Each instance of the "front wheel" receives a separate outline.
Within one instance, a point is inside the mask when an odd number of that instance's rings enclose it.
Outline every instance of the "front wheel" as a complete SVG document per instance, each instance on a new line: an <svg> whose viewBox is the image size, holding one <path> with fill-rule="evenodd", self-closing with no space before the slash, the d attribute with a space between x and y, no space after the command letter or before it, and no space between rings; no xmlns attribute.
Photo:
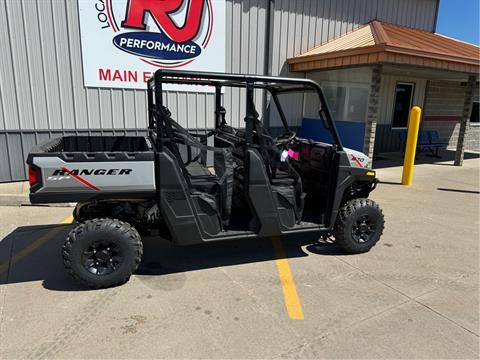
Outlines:
<svg viewBox="0 0 480 360"><path fill-rule="evenodd" d="M73 229L69 234L63 247L63 260L66 270L76 279L91 288L104 288L123 284L139 266L143 252L141 239L136 229L128 223L113 219L106 218L89 220Z"/></svg>
<svg viewBox="0 0 480 360"><path fill-rule="evenodd" d="M345 203L339 211L334 231L334 236L337 243L344 251L351 253L361 253L369 251L378 241L383 233L384 225L384 217L381 209L375 202L369 199L360 198L351 200Z"/></svg>

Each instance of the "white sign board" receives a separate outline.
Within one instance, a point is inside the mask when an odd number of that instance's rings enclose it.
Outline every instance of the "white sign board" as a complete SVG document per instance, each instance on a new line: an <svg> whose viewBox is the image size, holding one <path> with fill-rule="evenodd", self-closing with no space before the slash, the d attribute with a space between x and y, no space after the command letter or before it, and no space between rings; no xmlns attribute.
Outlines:
<svg viewBox="0 0 480 360"><path fill-rule="evenodd" d="M79 7L84 81L85 87L131 88L146 89L146 82L157 69L170 69L221 72L225 72L225 0L79 0ZM196 91L214 91L210 87L167 84L165 90Z"/></svg>

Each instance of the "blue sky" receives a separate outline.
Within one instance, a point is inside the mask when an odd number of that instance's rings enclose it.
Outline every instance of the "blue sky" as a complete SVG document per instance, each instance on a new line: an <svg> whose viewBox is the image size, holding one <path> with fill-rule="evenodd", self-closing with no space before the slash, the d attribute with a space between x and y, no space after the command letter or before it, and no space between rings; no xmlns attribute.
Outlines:
<svg viewBox="0 0 480 360"><path fill-rule="evenodd" d="M479 45L479 0L440 0L440 5L436 32L451 37Z"/></svg>

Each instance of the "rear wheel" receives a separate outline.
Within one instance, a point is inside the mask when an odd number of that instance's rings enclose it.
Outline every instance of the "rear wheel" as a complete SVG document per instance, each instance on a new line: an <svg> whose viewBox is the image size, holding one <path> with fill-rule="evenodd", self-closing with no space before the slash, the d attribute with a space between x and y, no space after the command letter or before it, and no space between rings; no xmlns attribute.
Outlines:
<svg viewBox="0 0 480 360"><path fill-rule="evenodd" d="M105 218L89 220L73 229L69 234L63 247L63 260L66 270L82 283L92 288L102 288L114 286L125 283L140 264L143 250L140 236L134 227L127 223L114 219Z"/></svg>
<svg viewBox="0 0 480 360"><path fill-rule="evenodd" d="M384 217L381 209L373 200L363 199L354 199L347 202L340 209L335 226L334 233L335 239L338 245L344 250L351 253L360 253L369 251L378 241L383 233L384 225Z"/></svg>

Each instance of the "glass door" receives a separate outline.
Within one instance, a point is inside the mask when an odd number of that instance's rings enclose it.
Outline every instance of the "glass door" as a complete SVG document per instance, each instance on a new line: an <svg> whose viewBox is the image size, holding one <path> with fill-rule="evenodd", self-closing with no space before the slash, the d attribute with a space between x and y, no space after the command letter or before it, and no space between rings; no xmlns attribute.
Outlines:
<svg viewBox="0 0 480 360"><path fill-rule="evenodd" d="M394 106L392 122L392 128L407 128L408 122L409 112L412 106L415 84L413 83L397 82L396 87Z"/></svg>

